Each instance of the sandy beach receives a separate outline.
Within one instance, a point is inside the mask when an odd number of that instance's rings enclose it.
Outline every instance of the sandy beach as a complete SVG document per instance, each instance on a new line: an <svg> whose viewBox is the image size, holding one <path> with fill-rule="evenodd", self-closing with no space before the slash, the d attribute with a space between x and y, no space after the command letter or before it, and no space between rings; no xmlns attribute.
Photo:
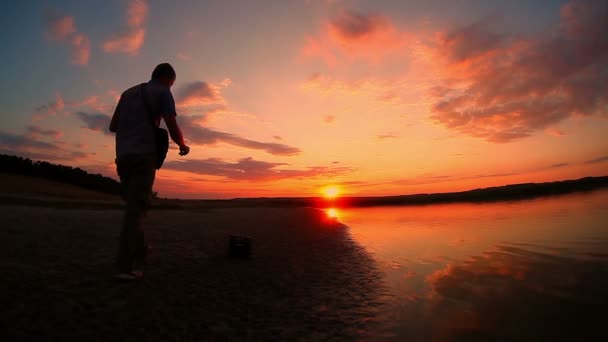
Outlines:
<svg viewBox="0 0 608 342"><path fill-rule="evenodd" d="M370 256L350 238L347 228L326 216L322 211L305 208L236 208L189 210L152 210L146 222L146 237L152 249L142 282L121 284L112 279L122 211L118 209L81 207L57 208L50 201L48 206L9 205L4 200L0 210L4 223L0 233L0 266L2 273L2 334L5 341L41 338L45 340L75 338L90 340L143 340L160 341L185 340L348 340L365 338L366 332L374 323L374 313L381 304L382 286L381 274ZM228 238L231 233L253 238L253 257L247 261L227 257Z"/></svg>

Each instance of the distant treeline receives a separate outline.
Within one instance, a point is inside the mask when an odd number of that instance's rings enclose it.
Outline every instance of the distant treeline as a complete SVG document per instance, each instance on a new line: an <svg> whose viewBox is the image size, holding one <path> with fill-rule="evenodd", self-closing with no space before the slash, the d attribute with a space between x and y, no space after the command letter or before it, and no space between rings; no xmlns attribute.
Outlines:
<svg viewBox="0 0 608 342"><path fill-rule="evenodd" d="M99 174L91 174L79 168L75 168L68 166L54 164L44 161L32 161L31 159L8 155L0 154L0 172L7 173L31 176L73 185L104 193L116 195L120 195L121 191L120 183L113 179Z"/></svg>
<svg viewBox="0 0 608 342"><path fill-rule="evenodd" d="M356 207L381 206L419 205L460 202L471 202L475 203L518 200L545 196L558 195L593 190L608 187L608 176L601 177L588 177L575 180L570 180L542 183L530 183L508 185L496 187L482 188L460 192L406 195L374 197L342 197L330 200L317 197L269 198L242 198L230 200L205 200L179 201L173 200L174 203L185 206L189 203L194 207L253 207L257 206L284 207L312 206L320 208L329 207Z"/></svg>
<svg viewBox="0 0 608 342"><path fill-rule="evenodd" d="M476 189L462 192L406 195L396 196L374 197L349 197L339 199L341 205L357 207L372 206L395 205L411 205L445 203L456 202L485 202L504 201L526 199L544 196L558 195L591 190L608 187L608 176L601 177L588 177L575 180L570 180L540 183L528 183Z"/></svg>

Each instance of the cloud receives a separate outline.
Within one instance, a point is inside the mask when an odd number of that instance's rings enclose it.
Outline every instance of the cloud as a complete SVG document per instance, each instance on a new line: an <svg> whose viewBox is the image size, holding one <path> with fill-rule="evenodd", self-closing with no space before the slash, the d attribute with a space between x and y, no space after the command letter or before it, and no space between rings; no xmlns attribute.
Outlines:
<svg viewBox="0 0 608 342"><path fill-rule="evenodd" d="M338 13L326 23L319 37L307 36L302 52L305 57L319 57L324 60L327 65L332 66L336 65L339 60L357 58L363 59L377 63L390 53L398 52L407 42L406 36L398 31L387 17L377 14L360 12L348 10L343 10Z"/></svg>
<svg viewBox="0 0 608 342"><path fill-rule="evenodd" d="M143 0L131 0L127 8L127 24L128 28L124 31L114 36L102 44L103 50L108 53L123 53L131 55L137 55L145 40L146 29L144 26L148 12L148 4Z"/></svg>
<svg viewBox="0 0 608 342"><path fill-rule="evenodd" d="M57 139L61 137L63 135L62 132L52 129L42 129L41 127L34 125L29 125L27 126L26 127L26 136L27 136L33 139L43 136L50 137Z"/></svg>
<svg viewBox="0 0 608 342"><path fill-rule="evenodd" d="M47 32L50 38L57 41L65 41L69 36L77 31L75 25L73 16L61 16L61 17L49 15L47 19Z"/></svg>
<svg viewBox="0 0 608 342"><path fill-rule="evenodd" d="M74 114L85 124L84 128L85 127L91 130L101 132L106 135L113 135L109 130L109 126L111 119L108 115L100 113L88 113L80 111Z"/></svg>
<svg viewBox="0 0 608 342"><path fill-rule="evenodd" d="M139 51L144 42L145 36L145 29L139 28L134 30L127 32L123 34L117 35L103 44L103 51L110 53L123 53L132 55L136 55Z"/></svg>
<svg viewBox="0 0 608 342"><path fill-rule="evenodd" d="M38 126L26 126L26 131L23 135L0 131L0 154L13 155L17 155L28 158L38 160L67 161L73 161L79 159L86 158L89 154L79 151L70 151L61 147L65 144L54 140L61 136L61 132L50 129L42 129ZM52 138L54 142L48 142L39 140L40 137Z"/></svg>
<svg viewBox="0 0 608 342"><path fill-rule="evenodd" d="M28 158L32 160L49 161L60 161L64 162L69 161L73 161L85 158L90 155L79 151L68 152L59 150L56 152L47 152L49 153L41 152L20 151L10 150L4 150L0 147L0 154L11 155L16 155L24 158Z"/></svg>
<svg viewBox="0 0 608 342"><path fill-rule="evenodd" d="M597 158L585 161L584 164L596 164L606 162L608 161L608 155L606 156L604 156Z"/></svg>
<svg viewBox="0 0 608 342"><path fill-rule="evenodd" d="M302 84L302 88L309 91L317 92L323 95L330 95L341 94L359 96L366 96L376 102L385 104L392 103L403 103L402 99L396 93L411 91L411 87L404 82L369 78L365 78L349 81L339 80L328 75L319 73L314 73Z"/></svg>
<svg viewBox="0 0 608 342"><path fill-rule="evenodd" d="M65 115L72 110L77 109L83 110L87 112L93 111L100 112L109 112L114 110L115 102L119 100L112 97L112 104L104 103L106 102L100 100L100 96L96 95L88 96L80 100L64 100L60 94L56 94L56 99L48 103L35 108L31 121L36 123L50 116L54 116L58 114Z"/></svg>
<svg viewBox="0 0 608 342"><path fill-rule="evenodd" d="M266 142L260 142L246 139L234 134L216 131L199 125L196 121L197 117L181 116L179 120L182 129L187 139L195 144L204 145L212 145L218 143L224 143L249 149L262 150L270 154L287 156L299 154L301 152L300 149L283 144Z"/></svg>
<svg viewBox="0 0 608 342"><path fill-rule="evenodd" d="M443 35L440 39L441 50L450 61L455 62L460 62L486 54L490 52L494 51L505 44L509 37L505 34L501 34L491 31L490 27L494 18L485 18L483 20L455 30L447 34Z"/></svg>
<svg viewBox="0 0 608 342"><path fill-rule="evenodd" d="M169 161L165 163L165 168L174 170L183 171L204 175L218 176L233 180L262 181L301 178L328 177L339 175L354 171L350 168L344 167L309 167L303 170L285 169L280 169L286 163L274 163L256 160L252 158L244 158L232 163L215 158L200 160L174 161Z"/></svg>
<svg viewBox="0 0 608 342"><path fill-rule="evenodd" d="M192 57L190 55L180 52L175 56L180 60L185 61L191 61L192 59Z"/></svg>
<svg viewBox="0 0 608 342"><path fill-rule="evenodd" d="M32 149L49 150L53 150L58 149L58 146L52 143L45 142L34 139L25 135L18 135L2 131L0 131L0 148L5 150L14 151L22 151Z"/></svg>
<svg viewBox="0 0 608 342"><path fill-rule="evenodd" d="M565 163L565 162L563 163L559 163L551 165L549 168L560 168L565 167L569 165L569 163Z"/></svg>
<svg viewBox="0 0 608 342"><path fill-rule="evenodd" d="M335 35L336 39L342 41L357 41L373 35L389 26L388 21L385 17L379 15L358 13L354 11L342 11L330 21L329 26L332 34Z"/></svg>
<svg viewBox="0 0 608 342"><path fill-rule="evenodd" d="M222 105L226 103L220 92L224 86L220 85L217 85L202 81L196 81L185 85L177 92L177 105L187 107L210 105ZM229 80L222 83L223 84L229 84Z"/></svg>
<svg viewBox="0 0 608 342"><path fill-rule="evenodd" d="M135 28L143 26L145 22L148 12L148 6L145 0L132 0L129 5L127 10L128 18L128 23L129 27Z"/></svg>
<svg viewBox="0 0 608 342"><path fill-rule="evenodd" d="M88 37L77 30L73 16L61 16L51 13L47 13L46 28L47 34L51 40L70 45L72 50L71 55L72 63L78 65L87 65L90 58L90 42Z"/></svg>
<svg viewBox="0 0 608 342"><path fill-rule="evenodd" d="M551 127L546 129L547 134L558 137L559 136L563 136L567 134L565 132L561 130L556 128Z"/></svg>
<svg viewBox="0 0 608 342"><path fill-rule="evenodd" d="M431 119L436 123L454 131L496 143L505 143L530 136L538 131L549 128L569 117L595 115L604 110L608 104L608 93L604 90L608 79L608 58L608 1L590 1L582 0L572 2L562 7L560 24L549 38L526 39L493 33L486 22L481 22L445 35L439 40L436 53L444 66L447 81L430 91L433 98Z"/></svg>
<svg viewBox="0 0 608 342"><path fill-rule="evenodd" d="M323 122L327 124L333 124L335 122L336 118L335 116L331 115L327 115L323 117Z"/></svg>
<svg viewBox="0 0 608 342"><path fill-rule="evenodd" d="M63 99L60 94L56 94L55 101L50 102L47 104L42 105L34 109L36 113L33 119L37 121L48 115L54 115L64 109L65 103Z"/></svg>
<svg viewBox="0 0 608 342"><path fill-rule="evenodd" d="M82 34L77 34L72 37L70 41L72 45L72 63L79 65L87 65L90 57L90 42L88 37Z"/></svg>
<svg viewBox="0 0 608 342"><path fill-rule="evenodd" d="M381 134L376 136L376 139L382 141L380 140L393 139L399 138L399 136L394 134Z"/></svg>

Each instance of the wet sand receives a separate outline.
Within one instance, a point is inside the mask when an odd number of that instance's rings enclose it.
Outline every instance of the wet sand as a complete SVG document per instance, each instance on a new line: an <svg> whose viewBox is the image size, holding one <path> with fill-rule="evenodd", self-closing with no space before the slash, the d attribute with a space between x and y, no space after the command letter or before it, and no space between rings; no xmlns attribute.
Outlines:
<svg viewBox="0 0 608 342"><path fill-rule="evenodd" d="M147 340L158 341L191 340L340 340L365 339L378 309L382 292L382 277L373 260L362 247L352 241L346 227L328 218L319 210L303 208L236 208L195 210L155 210L149 214L146 224L146 239L153 246L142 282L120 283L112 279L122 211L116 209L60 208L33 206L13 206L3 203L0 208L4 223L0 231L0 270L2 274L2 330L0 337L4 341L29 338L58 339L77 338L91 340ZM245 261L227 257L228 237L231 233L253 238L253 258Z"/></svg>

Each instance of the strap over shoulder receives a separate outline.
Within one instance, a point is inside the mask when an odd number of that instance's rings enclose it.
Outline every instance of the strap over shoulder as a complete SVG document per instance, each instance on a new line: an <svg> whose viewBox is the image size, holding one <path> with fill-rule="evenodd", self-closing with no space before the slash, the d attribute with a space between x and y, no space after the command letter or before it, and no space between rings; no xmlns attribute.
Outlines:
<svg viewBox="0 0 608 342"><path fill-rule="evenodd" d="M151 124L155 127L157 127L155 121L154 115L149 103L149 95L147 89L147 83L141 83L140 86L140 91L142 100L145 108L148 114L149 122Z"/></svg>

